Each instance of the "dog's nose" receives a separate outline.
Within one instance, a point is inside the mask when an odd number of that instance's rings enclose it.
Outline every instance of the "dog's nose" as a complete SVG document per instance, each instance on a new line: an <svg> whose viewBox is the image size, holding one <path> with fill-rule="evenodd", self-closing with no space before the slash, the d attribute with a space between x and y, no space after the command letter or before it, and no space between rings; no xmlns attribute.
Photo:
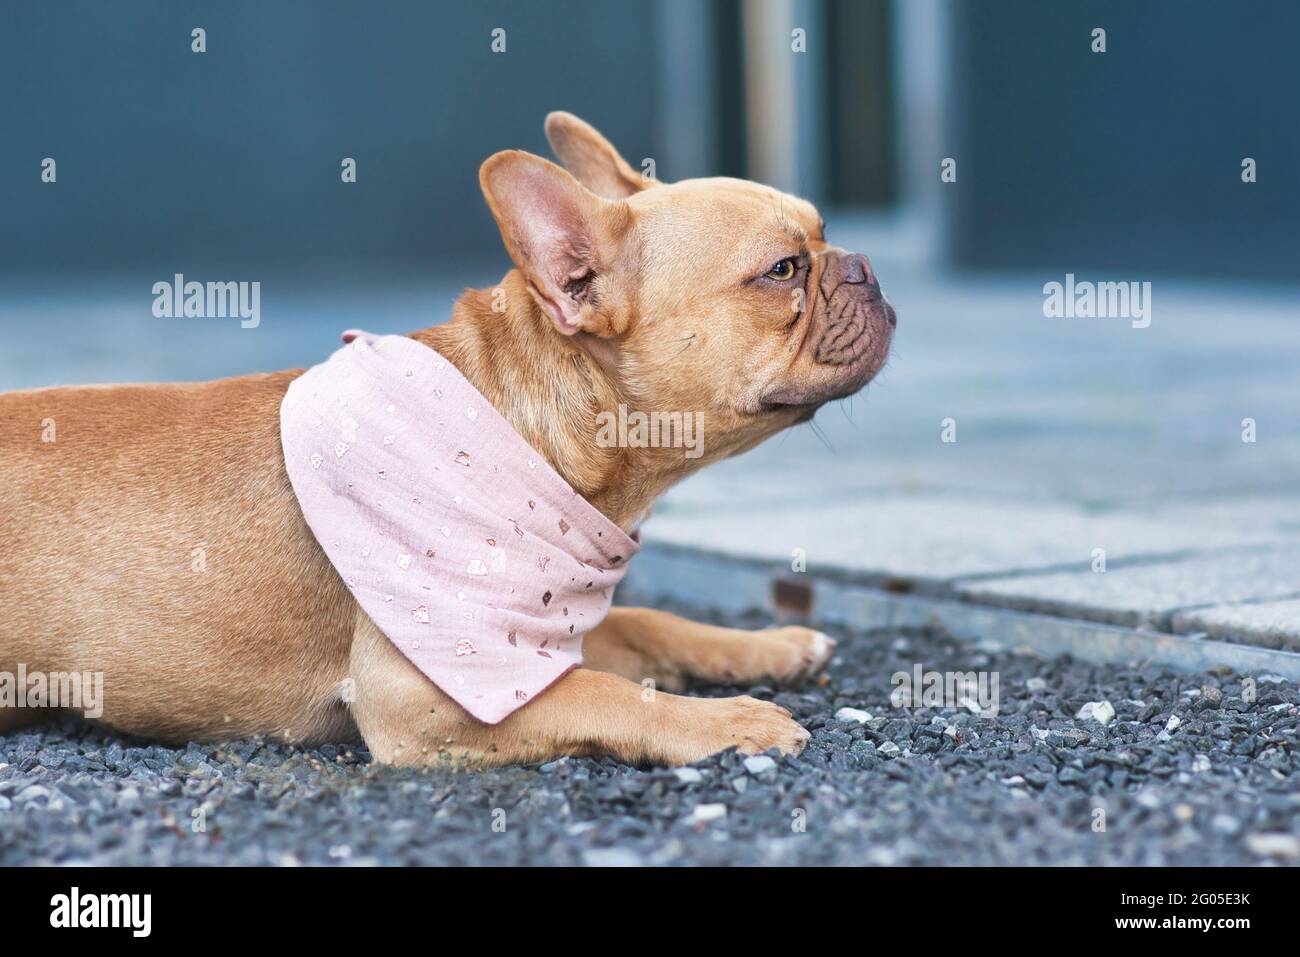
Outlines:
<svg viewBox="0 0 1300 957"><path fill-rule="evenodd" d="M864 254L851 254L842 258L841 266L843 281L853 283L874 282L874 278L869 261Z"/></svg>
<svg viewBox="0 0 1300 957"><path fill-rule="evenodd" d="M879 285L868 258L862 254L850 254L840 258L840 275L841 281L852 285L865 285L869 293L879 295Z"/></svg>

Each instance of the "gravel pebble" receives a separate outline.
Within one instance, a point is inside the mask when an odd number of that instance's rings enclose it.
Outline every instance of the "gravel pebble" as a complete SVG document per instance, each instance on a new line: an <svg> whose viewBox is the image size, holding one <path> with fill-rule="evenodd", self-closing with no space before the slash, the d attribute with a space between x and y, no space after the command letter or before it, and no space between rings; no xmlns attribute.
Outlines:
<svg viewBox="0 0 1300 957"><path fill-rule="evenodd" d="M1078 720L1093 720L1103 726L1109 724L1116 716L1115 707L1108 701L1089 701L1084 704L1075 715Z"/></svg>
<svg viewBox="0 0 1300 957"><path fill-rule="evenodd" d="M752 775L757 776L761 776L765 773L775 771L777 767L776 761L772 758L766 755L759 755L746 758L743 763L746 770Z"/></svg>
<svg viewBox="0 0 1300 957"><path fill-rule="evenodd" d="M864 710L848 707L844 707L837 710L834 716L837 721L852 721L860 724L864 724L869 721L874 720L872 714Z"/></svg>
<svg viewBox="0 0 1300 957"><path fill-rule="evenodd" d="M1277 857L1292 860L1300 859L1300 839L1293 835L1267 833L1269 834L1250 834L1246 836L1246 843L1251 852L1258 855L1268 857Z"/></svg>
<svg viewBox="0 0 1300 957"><path fill-rule="evenodd" d="M725 818L728 812L727 806L722 803L697 804L692 810L690 819L695 822L706 822L718 820Z"/></svg>

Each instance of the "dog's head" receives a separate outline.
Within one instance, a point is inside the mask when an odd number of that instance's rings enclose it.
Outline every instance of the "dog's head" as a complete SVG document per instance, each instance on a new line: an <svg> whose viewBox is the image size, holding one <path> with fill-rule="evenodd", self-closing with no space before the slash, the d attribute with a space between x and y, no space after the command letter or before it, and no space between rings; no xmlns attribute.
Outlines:
<svg viewBox="0 0 1300 957"><path fill-rule="evenodd" d="M482 164L480 182L509 252L526 279L532 296L558 332L587 350L634 406L646 412L704 412L705 461L737 453L787 426L810 418L824 402L854 394L879 371L887 356L896 319L866 257L828 244L820 215L811 203L753 182L718 177L665 184L636 172L600 133L570 113L552 113L545 122L548 139L565 168L520 150L497 153Z"/></svg>

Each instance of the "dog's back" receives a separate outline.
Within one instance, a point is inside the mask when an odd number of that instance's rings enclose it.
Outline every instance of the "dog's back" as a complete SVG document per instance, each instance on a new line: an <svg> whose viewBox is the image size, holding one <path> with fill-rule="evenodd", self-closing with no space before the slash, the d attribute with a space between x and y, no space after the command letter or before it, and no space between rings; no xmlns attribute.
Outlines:
<svg viewBox="0 0 1300 957"><path fill-rule="evenodd" d="M72 387L0 394L0 643L0 671L88 671L104 673L104 720L118 727L195 738L225 737L277 727L299 738L335 734L348 719L337 703L337 685L346 677L354 614L352 601L303 523L283 467L278 430L278 404L295 371L202 383ZM235 685L223 676L256 675Z"/></svg>

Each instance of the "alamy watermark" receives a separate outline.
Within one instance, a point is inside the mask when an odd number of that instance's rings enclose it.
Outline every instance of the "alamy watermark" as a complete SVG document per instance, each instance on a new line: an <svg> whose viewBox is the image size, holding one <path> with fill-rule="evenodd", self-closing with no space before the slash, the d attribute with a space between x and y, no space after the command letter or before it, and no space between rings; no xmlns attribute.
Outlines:
<svg viewBox="0 0 1300 957"><path fill-rule="evenodd" d="M152 292L155 297L152 308L153 315L158 318L240 318L241 329L257 328L260 324L260 281L242 281L210 282L185 281L183 274L174 274L173 282L160 281L153 284Z"/></svg>
<svg viewBox="0 0 1300 957"><path fill-rule="evenodd" d="M29 671L25 664L19 664L17 672L0 671L0 709L15 708L45 708L78 710L88 719L101 718L103 710L103 672L57 672Z"/></svg>
<svg viewBox="0 0 1300 957"><path fill-rule="evenodd" d="M81 892L80 887L72 886L68 894L57 894L50 898L51 912L49 922L52 928L122 928L131 930L133 937L142 938L150 936L151 926L152 895L147 893L98 894Z"/></svg>
<svg viewBox="0 0 1300 957"><path fill-rule="evenodd" d="M924 671L922 664L916 663L911 672L899 671L891 675L891 683L894 687L889 699L895 708L964 708L983 717L995 717L1000 709L999 672L952 672Z"/></svg>
<svg viewBox="0 0 1300 957"><path fill-rule="evenodd" d="M1133 328L1147 328L1151 323L1152 298L1150 281L1097 282L1076 280L1074 273L1066 273L1065 282L1049 281L1043 285L1044 302L1043 313L1046 318L1114 318L1129 319Z"/></svg>
<svg viewBox="0 0 1300 957"><path fill-rule="evenodd" d="M653 412L629 411L626 405L620 403L616 411L602 411L595 417L598 428L596 442L601 448L683 448L687 459L699 458L703 453L704 424L702 411L688 412Z"/></svg>

